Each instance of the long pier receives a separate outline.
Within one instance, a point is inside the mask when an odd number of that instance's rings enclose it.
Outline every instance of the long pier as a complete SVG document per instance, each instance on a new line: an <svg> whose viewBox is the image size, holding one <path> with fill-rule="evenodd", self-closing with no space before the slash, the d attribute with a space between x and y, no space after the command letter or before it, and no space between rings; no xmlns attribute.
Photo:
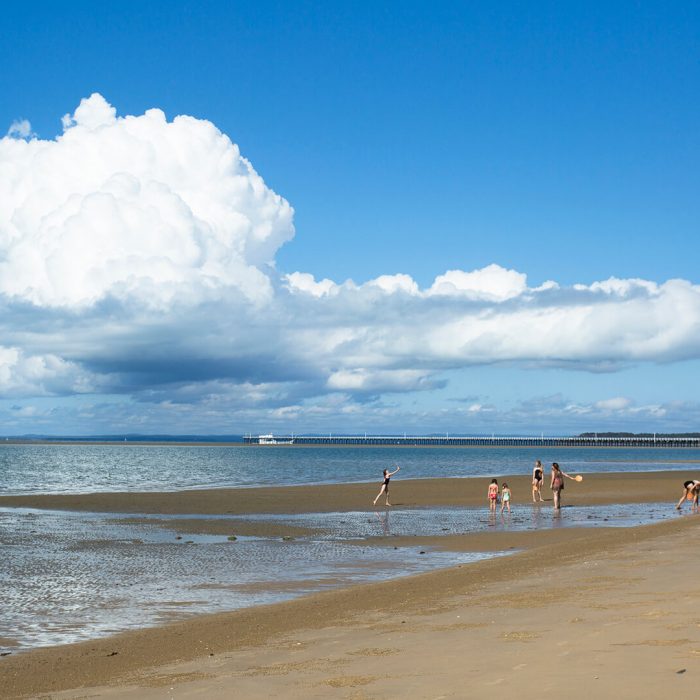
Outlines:
<svg viewBox="0 0 700 700"><path fill-rule="evenodd" d="M700 437L637 437L633 436L623 437L553 437L459 436L393 436L389 435L383 436L326 435L322 436L296 435L245 435L243 439L245 444L266 446L285 445L304 445L391 446L435 446L468 447L635 447L658 448L700 448Z"/></svg>

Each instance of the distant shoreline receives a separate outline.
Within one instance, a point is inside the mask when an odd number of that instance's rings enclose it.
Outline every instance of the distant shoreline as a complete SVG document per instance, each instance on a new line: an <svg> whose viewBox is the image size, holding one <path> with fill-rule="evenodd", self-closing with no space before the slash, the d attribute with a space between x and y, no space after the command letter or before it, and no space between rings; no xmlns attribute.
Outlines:
<svg viewBox="0 0 700 700"><path fill-rule="evenodd" d="M130 447L147 446L199 446L258 447L258 445L248 445L240 441L220 441L146 440L101 440L79 439L65 439L58 438L54 439L0 439L0 446L5 445L44 445L67 446L126 446Z"/></svg>

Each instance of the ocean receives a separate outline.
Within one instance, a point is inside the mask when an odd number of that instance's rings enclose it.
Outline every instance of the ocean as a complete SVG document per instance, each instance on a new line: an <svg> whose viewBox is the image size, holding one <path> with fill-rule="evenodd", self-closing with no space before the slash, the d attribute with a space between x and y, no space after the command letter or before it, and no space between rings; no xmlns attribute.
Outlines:
<svg viewBox="0 0 700 700"><path fill-rule="evenodd" d="M700 450L661 448L517 448L449 447L357 447L245 446L110 444L0 444L0 495L42 493L73 493L131 491L167 491L195 488L240 487L378 481L384 468L401 465L401 478L484 477L531 473L536 458L546 465L556 460L565 471L586 473L655 471L688 468L692 471L700 464Z"/></svg>

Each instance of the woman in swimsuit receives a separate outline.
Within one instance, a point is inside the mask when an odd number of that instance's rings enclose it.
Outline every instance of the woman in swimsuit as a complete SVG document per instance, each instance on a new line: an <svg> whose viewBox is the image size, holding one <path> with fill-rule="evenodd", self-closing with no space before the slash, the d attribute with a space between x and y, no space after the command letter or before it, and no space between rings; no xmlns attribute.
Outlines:
<svg viewBox="0 0 700 700"><path fill-rule="evenodd" d="M691 511L698 511L698 500L700 493L700 481L694 480L684 482L684 489L683 494L675 508L680 511L683 502L687 500L692 502Z"/></svg>
<svg viewBox="0 0 700 700"><path fill-rule="evenodd" d="M543 500L541 489L543 485L543 479L544 473L543 466L540 460L536 460L534 470L533 468L532 483L532 497L533 503L537 501L538 495L541 503Z"/></svg>
<svg viewBox="0 0 700 700"><path fill-rule="evenodd" d="M509 514L511 511L510 507L511 495L511 491L506 482L504 482L502 486L501 497L501 507L500 511L502 515L504 508L507 508Z"/></svg>
<svg viewBox="0 0 700 700"><path fill-rule="evenodd" d="M555 461L552 465L551 479L550 488L552 489L554 497L554 508L558 510L561 506L561 492L564 488L564 483L563 478L565 477L574 480L576 479L562 471L557 463Z"/></svg>
<svg viewBox="0 0 700 700"><path fill-rule="evenodd" d="M383 470L383 482L381 486L380 490L373 502L375 506L377 501L383 493L386 494L386 506L391 506L388 495L390 478L397 473L401 468L397 466L396 470L390 472L386 469Z"/></svg>
<svg viewBox="0 0 700 700"><path fill-rule="evenodd" d="M493 478L489 484L487 497L488 495L489 510L495 513L498 498L499 490L497 479Z"/></svg>

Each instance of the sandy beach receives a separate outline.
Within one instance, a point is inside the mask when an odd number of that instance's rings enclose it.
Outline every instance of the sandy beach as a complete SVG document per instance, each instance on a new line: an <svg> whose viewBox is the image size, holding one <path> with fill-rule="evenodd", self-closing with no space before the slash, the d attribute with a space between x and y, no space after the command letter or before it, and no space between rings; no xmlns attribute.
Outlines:
<svg viewBox="0 0 700 700"><path fill-rule="evenodd" d="M120 634L100 640L9 655L0 659L0 697L210 698L479 698L505 691L526 698L560 695L634 698L695 695L700 665L700 617L696 612L700 567L692 549L700 517L687 513L668 522L634 528L566 529L520 532L505 531L419 539L421 545L471 551L514 550L512 555L405 578L324 592L283 603L194 618L169 625ZM211 527L196 514L289 513L369 509L376 484L71 496L0 497L0 505L125 513L189 513L188 526L194 533ZM644 508L638 504L666 501L672 509L688 471L669 473L587 475L582 484L566 484L564 504L628 503L630 508ZM398 508L433 505L483 506L487 479L403 480L392 481L392 500ZM518 508L529 508L529 478L509 477ZM249 524L251 531L271 526L263 521ZM385 544L401 546L395 537Z"/></svg>
<svg viewBox="0 0 700 700"><path fill-rule="evenodd" d="M290 486L285 487L200 489L169 492L117 492L71 495L67 494L8 496L0 496L0 506L9 506L101 512L164 514L222 514L285 513L372 510L372 502L379 488L379 482L342 484ZM565 504L645 503L679 499L683 481L700 472L700 464L690 462L687 467L672 471L633 473L611 473L584 475L584 482L574 485L567 480L564 498ZM402 474L391 481L391 496L393 505L398 508L437 506L482 506L486 501L486 490L489 479L470 478L407 479ZM526 504L531 501L531 480L529 476L502 476L494 474L501 482L505 479L512 487L516 504ZM545 498L551 499L549 488L549 471L545 470Z"/></svg>

